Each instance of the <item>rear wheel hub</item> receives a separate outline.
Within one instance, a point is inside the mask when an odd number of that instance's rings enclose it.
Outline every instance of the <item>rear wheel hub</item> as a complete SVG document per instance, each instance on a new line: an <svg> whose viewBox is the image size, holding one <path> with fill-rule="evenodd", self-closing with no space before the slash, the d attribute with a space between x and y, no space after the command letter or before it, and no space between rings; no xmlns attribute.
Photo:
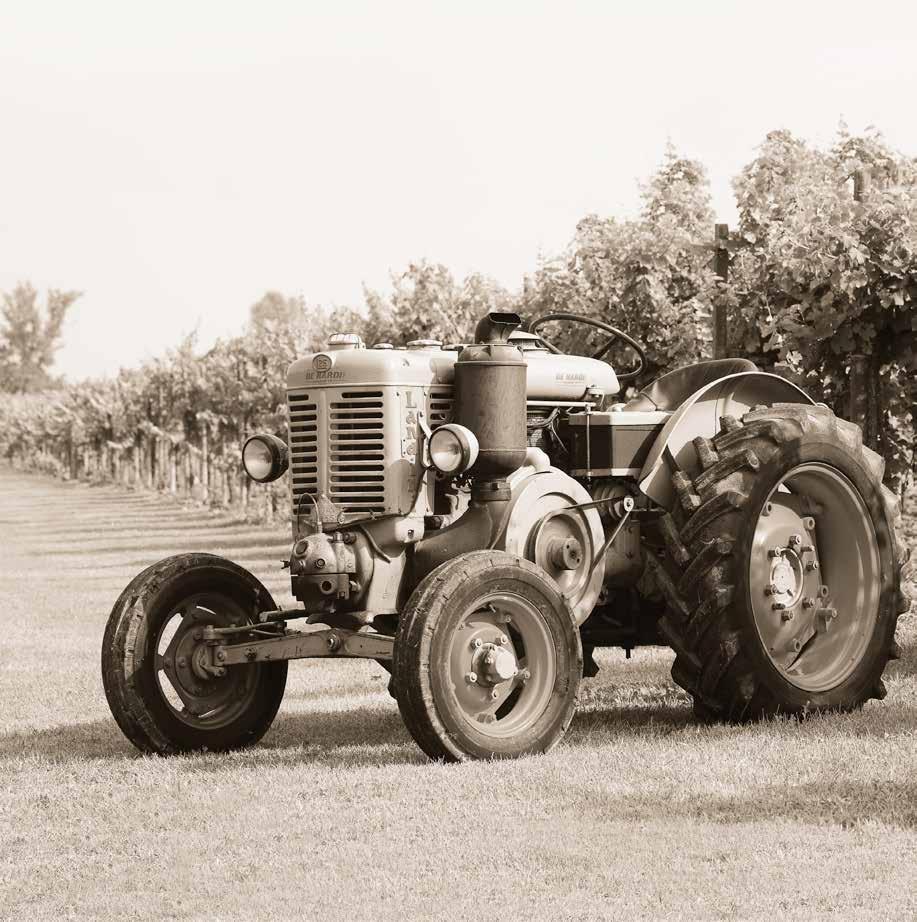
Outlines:
<svg viewBox="0 0 917 922"><path fill-rule="evenodd" d="M864 655L878 616L878 548L866 505L847 477L824 463L805 463L790 470L770 494L756 525L749 568L749 592L756 626L768 657L785 679L803 690L818 692L833 688L847 677Z"/></svg>

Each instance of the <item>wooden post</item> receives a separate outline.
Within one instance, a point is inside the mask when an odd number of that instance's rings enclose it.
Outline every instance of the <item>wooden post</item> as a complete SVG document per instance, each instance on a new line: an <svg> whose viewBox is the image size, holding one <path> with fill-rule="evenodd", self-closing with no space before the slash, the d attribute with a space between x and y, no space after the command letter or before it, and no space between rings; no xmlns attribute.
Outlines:
<svg viewBox="0 0 917 922"><path fill-rule="evenodd" d="M728 350L728 336L725 298L719 296L719 291L713 307L713 355L715 359L726 358ZM714 239L714 270L724 285L728 282L729 256L726 244L729 234L728 224L716 224Z"/></svg>
<svg viewBox="0 0 917 922"><path fill-rule="evenodd" d="M868 361L867 356L860 354L850 355L849 390L849 420L855 423L865 430L868 415L867 394Z"/></svg>
<svg viewBox="0 0 917 922"><path fill-rule="evenodd" d="M850 355L849 390L850 421L856 423L862 429L865 443L873 448L873 428L870 424L874 409L875 395L870 385L876 383L870 381L870 362L867 356L859 354ZM854 172L854 199L860 203L868 193L871 183L871 172L867 169L859 169ZM874 342L873 349L878 346Z"/></svg>
<svg viewBox="0 0 917 922"><path fill-rule="evenodd" d="M171 441L168 442L169 452L168 456L169 460L169 491L171 495L176 495L178 486L178 471L177 444Z"/></svg>
<svg viewBox="0 0 917 922"><path fill-rule="evenodd" d="M857 201L862 201L869 191L871 184L871 173L869 169L864 168L854 171L854 199Z"/></svg>
<svg viewBox="0 0 917 922"><path fill-rule="evenodd" d="M205 420L202 425L201 446L201 477L202 499L204 503L209 502L210 494L209 445L209 423Z"/></svg>

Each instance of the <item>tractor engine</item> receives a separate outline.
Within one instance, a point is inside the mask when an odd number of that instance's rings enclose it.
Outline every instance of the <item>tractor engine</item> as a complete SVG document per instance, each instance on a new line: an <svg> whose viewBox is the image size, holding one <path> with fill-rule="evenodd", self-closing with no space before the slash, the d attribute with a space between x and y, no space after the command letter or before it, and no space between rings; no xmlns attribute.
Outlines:
<svg viewBox="0 0 917 922"><path fill-rule="evenodd" d="M617 414L631 434L618 437L614 453L607 438L594 437L609 425L609 414L595 411L620 389L615 373L606 362L579 356L552 354L538 337L520 330L521 320L515 313L490 313L478 324L474 345L448 346L422 339L397 350L384 342L367 349L356 334L334 334L323 351L304 355L288 371L289 455L294 541L289 564L293 593L310 613L345 624L380 624L396 614L424 575L461 552L490 549L507 551L535 562L554 578L581 624L593 610L606 585L631 585L642 571L638 526L619 528L633 503L619 478L636 472L642 462L627 448L636 436L636 450L660 429L666 414ZM246 445L246 457L262 453L273 474L284 470L284 447L258 435Z"/></svg>

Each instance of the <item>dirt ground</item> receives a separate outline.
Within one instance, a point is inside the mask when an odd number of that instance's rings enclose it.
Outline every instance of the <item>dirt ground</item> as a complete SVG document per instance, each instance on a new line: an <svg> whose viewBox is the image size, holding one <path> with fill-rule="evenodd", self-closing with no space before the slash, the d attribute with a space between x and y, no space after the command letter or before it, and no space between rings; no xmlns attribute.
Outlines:
<svg viewBox="0 0 917 922"><path fill-rule="evenodd" d="M580 711L565 742L548 756L511 762L445 766L428 763L404 730L381 668L374 663L318 661L291 664L287 693L277 722L259 746L243 753L166 758L140 756L121 735L106 706L98 664L107 612L124 585L144 566L169 554L196 549L225 554L253 570L286 605L291 602L279 563L288 546L286 532L245 524L153 496L53 481L0 468L0 918L7 920L114 919L458 919L543 920L640 919L900 919L917 917L917 633L914 614L902 618L898 636L905 656L887 669L888 697L852 715L709 729L695 724L687 698L671 683L669 651L601 652L599 677L584 682Z"/></svg>

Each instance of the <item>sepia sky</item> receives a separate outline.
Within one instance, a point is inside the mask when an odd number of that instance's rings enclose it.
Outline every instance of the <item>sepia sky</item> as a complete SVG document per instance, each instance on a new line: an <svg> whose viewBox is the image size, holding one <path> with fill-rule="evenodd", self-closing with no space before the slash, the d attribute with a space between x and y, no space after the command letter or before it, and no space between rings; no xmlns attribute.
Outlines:
<svg viewBox="0 0 917 922"><path fill-rule="evenodd" d="M917 13L912 4L793 2L461 2L420 4L343 2L59 2L0 0L0 291L20 281L85 291L68 320L56 368L72 378L109 373L160 352L196 328L202 345L241 330L250 305L267 289L304 294L311 303L359 304L362 283L385 288L389 272L423 256L446 263L458 276L477 269L516 289L539 255L563 248L579 218L589 212L627 217L638 207L637 183L659 163L667 140L708 166L719 219L735 220L730 181L769 130L786 127L816 143L829 144L842 117L855 132L875 123L893 145L917 156Z"/></svg>

